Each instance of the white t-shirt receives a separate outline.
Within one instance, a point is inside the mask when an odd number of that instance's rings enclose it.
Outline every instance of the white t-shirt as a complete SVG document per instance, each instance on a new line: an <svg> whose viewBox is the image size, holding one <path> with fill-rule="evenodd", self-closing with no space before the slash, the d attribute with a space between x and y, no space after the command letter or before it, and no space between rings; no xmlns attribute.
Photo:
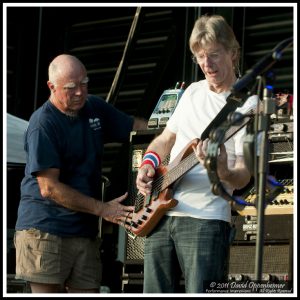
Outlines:
<svg viewBox="0 0 300 300"><path fill-rule="evenodd" d="M193 83L186 89L179 102L173 114L167 123L167 128L172 132L176 134L176 141L171 151L170 162L172 162L183 149L195 138L200 138L202 133L223 107L226 103L226 99L229 95L230 91L218 94L210 90L206 79ZM178 180L173 186L174 196L179 202L177 206L167 212L167 215L174 216L187 216L206 219L217 219L231 222L231 210L229 202L219 196L214 195L211 191L211 183L207 174L207 170L199 163ZM246 132L244 128L227 141L225 144L228 157L228 164L233 166L237 155L243 155L243 138ZM257 100L257 96L251 96L242 107L236 110L243 113L256 106Z"/></svg>

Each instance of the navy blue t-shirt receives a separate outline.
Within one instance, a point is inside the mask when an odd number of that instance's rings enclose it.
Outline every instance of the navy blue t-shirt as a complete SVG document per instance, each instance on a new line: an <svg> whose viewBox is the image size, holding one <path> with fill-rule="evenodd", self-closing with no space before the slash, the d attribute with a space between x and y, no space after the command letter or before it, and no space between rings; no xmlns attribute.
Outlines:
<svg viewBox="0 0 300 300"><path fill-rule="evenodd" d="M103 150L103 144L109 142L123 142L128 140L130 132L133 127L133 118L116 109L101 98L89 95L85 105L76 118L71 118L59 111L49 100L36 111L31 116L25 136L24 147L26 152L27 160L24 177L21 183L21 198L18 210L18 216L16 226L16 230L35 228L43 231L61 236L83 236L93 237L97 235L98 229L98 217L87 213L77 212L59 205L55 201L42 197L40 191L36 177L36 172L52 168L60 169L60 181L86 195L99 198L101 189L101 165Z"/></svg>

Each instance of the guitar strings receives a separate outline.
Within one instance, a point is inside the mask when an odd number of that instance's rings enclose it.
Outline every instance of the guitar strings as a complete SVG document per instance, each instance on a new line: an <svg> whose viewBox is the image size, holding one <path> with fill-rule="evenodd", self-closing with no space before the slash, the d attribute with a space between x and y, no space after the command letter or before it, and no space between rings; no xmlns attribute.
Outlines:
<svg viewBox="0 0 300 300"><path fill-rule="evenodd" d="M158 192L159 192L164 189L171 184L177 179L177 173L182 173L182 174L186 171L190 169L190 167L197 163L197 159L194 153L191 153L186 157L177 165L169 171L166 175L162 175L155 179L153 185L153 189ZM182 171L182 164L186 164L186 168ZM164 183L168 185L164 187ZM176 175L175 177L174 179L174 175Z"/></svg>

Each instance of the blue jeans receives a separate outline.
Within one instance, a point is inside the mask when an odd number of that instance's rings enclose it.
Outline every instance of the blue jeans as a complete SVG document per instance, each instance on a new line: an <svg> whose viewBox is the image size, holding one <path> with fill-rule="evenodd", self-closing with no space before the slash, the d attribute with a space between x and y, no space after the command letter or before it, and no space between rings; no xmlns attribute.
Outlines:
<svg viewBox="0 0 300 300"><path fill-rule="evenodd" d="M229 244L230 224L224 221L218 220L213 220L199 219L187 217L176 217L164 216L157 226L145 240L144 261L144 293L172 293L176 292L176 283L177 277L176 263L178 260L185 282L185 289L186 293L200 293L204 292L203 285L204 280L212 281L223 280L226 276L229 251Z"/></svg>

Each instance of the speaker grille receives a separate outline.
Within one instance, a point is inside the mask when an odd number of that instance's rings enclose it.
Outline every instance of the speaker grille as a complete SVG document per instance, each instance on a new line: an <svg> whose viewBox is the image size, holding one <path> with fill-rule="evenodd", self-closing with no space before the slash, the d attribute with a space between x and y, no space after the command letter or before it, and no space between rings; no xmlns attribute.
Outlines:
<svg viewBox="0 0 300 300"><path fill-rule="evenodd" d="M273 152L280 153L284 154L284 153L293 151L293 143L292 141L288 142L288 141L286 142L274 142L270 143L270 150L271 154Z"/></svg>
<svg viewBox="0 0 300 300"><path fill-rule="evenodd" d="M289 273L289 258L290 244L279 244L273 245L265 245L263 249L263 260L262 273ZM229 273L255 273L255 262L256 248L255 243L251 245L238 245L232 246L230 250L230 254Z"/></svg>
<svg viewBox="0 0 300 300"><path fill-rule="evenodd" d="M126 259L129 260L143 260L144 258L144 248L145 238L143 237L137 237L134 239L127 237L127 244Z"/></svg>

